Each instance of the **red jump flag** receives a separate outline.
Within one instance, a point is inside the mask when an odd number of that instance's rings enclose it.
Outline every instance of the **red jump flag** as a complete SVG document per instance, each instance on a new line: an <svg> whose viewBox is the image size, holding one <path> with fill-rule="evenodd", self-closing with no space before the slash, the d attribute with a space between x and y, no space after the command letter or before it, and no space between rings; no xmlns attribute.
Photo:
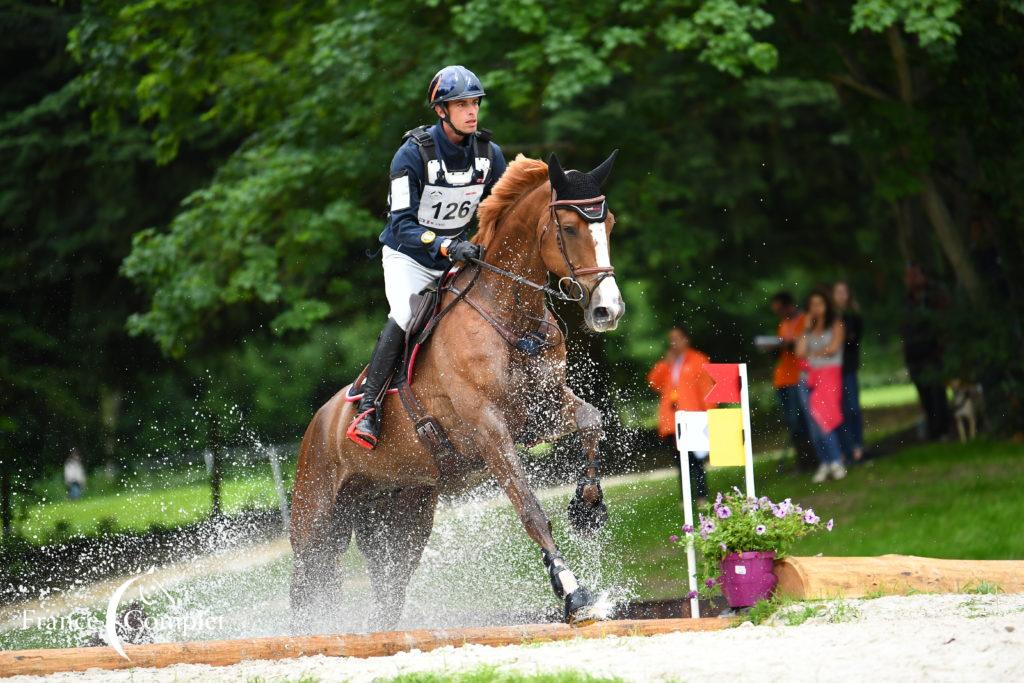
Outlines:
<svg viewBox="0 0 1024 683"><path fill-rule="evenodd" d="M739 368L739 364L704 364L703 369L713 379L715 383L704 399L708 403L740 403L741 390Z"/></svg>

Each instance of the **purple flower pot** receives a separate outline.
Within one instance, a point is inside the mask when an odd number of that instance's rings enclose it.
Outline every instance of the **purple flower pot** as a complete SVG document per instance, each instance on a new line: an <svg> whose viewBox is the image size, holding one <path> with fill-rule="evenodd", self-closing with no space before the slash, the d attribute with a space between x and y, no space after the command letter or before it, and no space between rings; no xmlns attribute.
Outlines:
<svg viewBox="0 0 1024 683"><path fill-rule="evenodd" d="M749 607L761 600L769 597L778 580L773 571L775 551L762 552L752 552L730 553L720 562L721 574L720 580L722 591L731 608Z"/></svg>

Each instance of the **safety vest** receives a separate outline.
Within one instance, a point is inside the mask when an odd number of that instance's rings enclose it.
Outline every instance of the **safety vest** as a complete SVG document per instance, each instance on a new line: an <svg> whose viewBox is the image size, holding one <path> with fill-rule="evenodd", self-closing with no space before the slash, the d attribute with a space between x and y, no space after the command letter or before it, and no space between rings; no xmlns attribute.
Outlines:
<svg viewBox="0 0 1024 683"><path fill-rule="evenodd" d="M492 163L491 133L484 128L472 134L475 156L471 167L460 171L449 170L444 161L438 157L436 146L427 126L421 126L404 133L403 142L410 137L418 149L424 166L424 182L421 188L417 222L440 236L453 237L463 232L470 222L483 196Z"/></svg>

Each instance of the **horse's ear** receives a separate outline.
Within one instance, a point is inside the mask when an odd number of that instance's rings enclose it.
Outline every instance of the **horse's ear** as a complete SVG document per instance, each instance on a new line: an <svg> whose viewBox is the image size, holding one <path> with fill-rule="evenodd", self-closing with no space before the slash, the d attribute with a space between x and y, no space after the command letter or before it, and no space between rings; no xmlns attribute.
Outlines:
<svg viewBox="0 0 1024 683"><path fill-rule="evenodd" d="M607 159L589 173L592 179L600 186L602 186L609 176L618 153L618 149L615 149Z"/></svg>
<svg viewBox="0 0 1024 683"><path fill-rule="evenodd" d="M566 177L556 153L552 153L549 158L548 163L548 174L551 185L556 194L561 194L567 183Z"/></svg>

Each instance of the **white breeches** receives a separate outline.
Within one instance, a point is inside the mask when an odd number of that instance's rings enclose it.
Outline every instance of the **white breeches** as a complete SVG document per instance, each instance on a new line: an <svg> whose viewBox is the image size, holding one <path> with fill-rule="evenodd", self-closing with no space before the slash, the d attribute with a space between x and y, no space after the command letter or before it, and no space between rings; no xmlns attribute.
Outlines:
<svg viewBox="0 0 1024 683"><path fill-rule="evenodd" d="M407 330L412 314L410 303L410 296L417 293L442 275L444 271L431 269L420 264L410 257L383 245L382 252L382 263L385 280L385 290L390 309L389 315L403 330Z"/></svg>

